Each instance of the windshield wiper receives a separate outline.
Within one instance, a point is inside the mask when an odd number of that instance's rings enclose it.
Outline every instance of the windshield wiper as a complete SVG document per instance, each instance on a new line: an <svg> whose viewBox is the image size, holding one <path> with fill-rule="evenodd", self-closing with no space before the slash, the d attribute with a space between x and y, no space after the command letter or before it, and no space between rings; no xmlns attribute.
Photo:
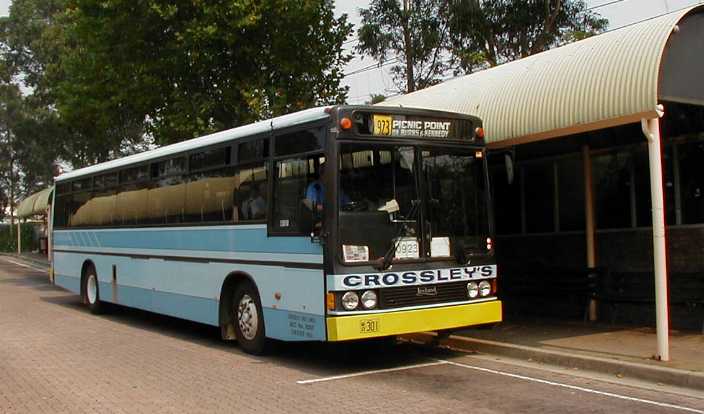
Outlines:
<svg viewBox="0 0 704 414"><path fill-rule="evenodd" d="M400 223L401 225L396 235L393 239L393 243L382 258L378 262L377 269L382 271L388 269L399 245L401 241L401 235L408 231L407 223L412 222L417 222L417 214L419 211L420 199L411 200L411 208L406 217L402 220L395 221L396 223Z"/></svg>

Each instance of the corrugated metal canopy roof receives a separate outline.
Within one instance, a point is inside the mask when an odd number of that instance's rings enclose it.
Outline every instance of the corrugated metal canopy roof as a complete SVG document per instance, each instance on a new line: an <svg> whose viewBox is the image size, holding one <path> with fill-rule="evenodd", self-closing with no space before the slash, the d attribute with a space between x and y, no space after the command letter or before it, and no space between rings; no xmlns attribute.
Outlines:
<svg viewBox="0 0 704 414"><path fill-rule="evenodd" d="M18 204L16 216L20 218L26 218L35 215L45 213L54 187L50 187L27 197Z"/></svg>
<svg viewBox="0 0 704 414"><path fill-rule="evenodd" d="M488 144L495 147L501 147L614 126L657 116L658 84L661 62L668 40L675 26L685 15L698 7L696 6L593 37L480 72L460 77L426 89L387 100L381 104L451 111L478 116L483 120Z"/></svg>

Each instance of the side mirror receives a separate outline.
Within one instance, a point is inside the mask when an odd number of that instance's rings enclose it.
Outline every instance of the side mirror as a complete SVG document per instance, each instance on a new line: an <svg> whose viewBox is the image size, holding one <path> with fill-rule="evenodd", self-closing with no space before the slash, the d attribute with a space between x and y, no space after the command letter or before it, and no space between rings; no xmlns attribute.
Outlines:
<svg viewBox="0 0 704 414"><path fill-rule="evenodd" d="M504 161L507 179L508 184L513 184L515 175L514 172L514 163L512 154L508 153L507 152L504 156Z"/></svg>

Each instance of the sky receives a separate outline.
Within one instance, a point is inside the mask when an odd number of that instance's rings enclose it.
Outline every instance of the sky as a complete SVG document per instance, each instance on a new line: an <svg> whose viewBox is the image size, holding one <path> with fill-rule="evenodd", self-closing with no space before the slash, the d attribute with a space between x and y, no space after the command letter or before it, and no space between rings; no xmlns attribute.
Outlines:
<svg viewBox="0 0 704 414"><path fill-rule="evenodd" d="M662 14L700 3L704 3L704 0L585 0L588 6L609 20L609 29L614 29ZM348 102L352 104L359 104L369 100L371 94L378 94L389 95L397 93L391 78L385 67L372 69L344 77L343 84L349 86ZM336 15L346 13L356 28L360 20L358 10L369 6L369 0L336 0ZM355 57L346 67L345 73L350 73L375 63L369 57L365 58ZM0 15L7 15L11 0L0 0ZM355 41L346 42L345 48L351 49L356 45Z"/></svg>

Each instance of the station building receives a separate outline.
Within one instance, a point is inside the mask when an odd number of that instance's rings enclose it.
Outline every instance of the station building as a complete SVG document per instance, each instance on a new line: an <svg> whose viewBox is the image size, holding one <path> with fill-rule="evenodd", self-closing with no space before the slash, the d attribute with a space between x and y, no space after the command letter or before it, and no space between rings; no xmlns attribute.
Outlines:
<svg viewBox="0 0 704 414"><path fill-rule="evenodd" d="M490 153L497 256L507 319L520 315L545 315L562 318L585 319L658 326L659 340L666 340L668 324L677 329L704 329L704 7L693 7L619 29L386 101L384 105L397 105L459 112L482 117Z"/></svg>

